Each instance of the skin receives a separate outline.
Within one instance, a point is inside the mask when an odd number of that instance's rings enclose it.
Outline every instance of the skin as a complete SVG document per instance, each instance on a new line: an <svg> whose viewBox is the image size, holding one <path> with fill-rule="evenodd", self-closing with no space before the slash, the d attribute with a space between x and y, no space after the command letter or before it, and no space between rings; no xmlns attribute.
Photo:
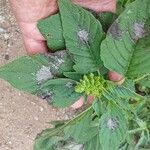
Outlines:
<svg viewBox="0 0 150 150"><path fill-rule="evenodd" d="M58 9L57 0L10 0L12 7L12 9L16 17L18 24L20 27L22 34L27 53L30 55L38 53L44 53L48 51L45 40L38 30L36 26L38 20L44 18L45 18L53 14L57 13ZM93 10L97 12L115 12L116 8L116 4L115 0L73 0L74 3ZM122 76L114 72L110 72L108 75L110 79L114 81L118 81L122 79ZM78 108L82 106L83 104L83 100L81 97L80 100L76 102L73 106L74 108ZM92 98L88 99L91 103L92 99Z"/></svg>

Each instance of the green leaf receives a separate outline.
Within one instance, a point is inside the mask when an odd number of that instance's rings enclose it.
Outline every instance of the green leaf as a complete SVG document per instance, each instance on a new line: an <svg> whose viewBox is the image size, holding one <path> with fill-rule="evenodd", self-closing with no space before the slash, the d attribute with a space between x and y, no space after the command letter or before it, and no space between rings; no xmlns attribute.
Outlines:
<svg viewBox="0 0 150 150"><path fill-rule="evenodd" d="M62 78L58 78L60 79L56 79L50 80L42 85L40 89L41 91L42 92L38 95L44 98L45 97L49 103L49 104L53 104L54 106L61 107L65 107L69 106L79 99L81 95L81 94L75 92L74 88L76 84L76 82L74 80Z"/></svg>
<svg viewBox="0 0 150 150"><path fill-rule="evenodd" d="M70 54L67 50L60 50L62 51L58 51L54 53L51 53L47 55L45 55L49 60L49 64L51 68L51 72L56 76L58 77L62 77L63 73L65 72L74 71L73 68L74 63Z"/></svg>
<svg viewBox="0 0 150 150"><path fill-rule="evenodd" d="M59 141L63 140L63 138L58 136L54 136L49 138L50 137L46 138L45 139L44 134L48 133L53 130L51 129L47 129L45 130L39 135L38 136L38 137L35 141L33 150L55 150L55 146Z"/></svg>
<svg viewBox="0 0 150 150"><path fill-rule="evenodd" d="M119 17L112 25L109 29L107 35L106 39L102 42L101 49L101 57L104 63L105 67L109 69L117 72L127 77L131 78L135 78L139 76L141 76L147 73L150 73L150 64L149 45L150 41L149 43L150 38L145 36L150 35L150 25L149 21L150 15L150 2L149 0L145 0L143 4L143 0L136 0L135 2L131 3Z"/></svg>
<svg viewBox="0 0 150 150"><path fill-rule="evenodd" d="M0 67L0 78L1 78L7 81L17 88L34 94L38 91L39 87L39 84L48 80L49 79L53 78L53 76L48 66L48 59L46 59L44 55L37 55L32 57L26 56L24 56L18 59L13 61L14 62L9 63L4 66Z"/></svg>
<svg viewBox="0 0 150 150"><path fill-rule="evenodd" d="M87 113L91 112L91 107L88 108L81 113L71 120L68 121L63 124L60 125L56 127L51 129L47 129L42 132L42 133L38 135L35 141L34 148L34 150L56 150L56 147L59 146L58 143L60 141L65 141L69 138L65 136L64 135L64 129L69 126L71 126L75 124L83 118ZM56 82L55 80L54 82Z"/></svg>
<svg viewBox="0 0 150 150"><path fill-rule="evenodd" d="M84 150L102 150L101 143L100 145L99 135L96 135L96 136L84 144Z"/></svg>
<svg viewBox="0 0 150 150"><path fill-rule="evenodd" d="M102 63L100 57L100 44L103 37L103 33L101 25L97 19L89 12L78 6L72 3L71 4L69 0L60 0L58 4L59 4L59 8L62 22L63 29L63 33L65 40L67 49L72 53L75 61L75 65L74 68L78 73L82 73L83 74L95 71L102 66Z"/></svg>
<svg viewBox="0 0 150 150"><path fill-rule="evenodd" d="M150 88L150 75L147 76L143 79L138 82L140 85Z"/></svg>
<svg viewBox="0 0 150 150"><path fill-rule="evenodd" d="M63 32L61 22L60 14L55 14L57 15L53 15L45 19L41 19L38 23L38 25L37 23L38 28L46 40L47 40L47 44L49 48L53 51L55 51L60 50L65 48L65 42L63 36Z"/></svg>
<svg viewBox="0 0 150 150"><path fill-rule="evenodd" d="M135 92L134 83L129 80L128 80L122 85L116 85L112 82L107 82L107 86L105 90L103 92L104 97L107 97L105 98L117 101L119 98L123 99L128 100L132 98L133 99L139 100L140 99L145 99L144 97L140 95Z"/></svg>
<svg viewBox="0 0 150 150"><path fill-rule="evenodd" d="M104 113L105 107L105 103L103 103L102 99L95 99L92 104L92 106L97 116L99 117Z"/></svg>
<svg viewBox="0 0 150 150"><path fill-rule="evenodd" d="M110 102L107 109L106 113L103 114L100 120L100 130L99 134L100 140L102 147L103 150L110 150L110 146L111 148L111 150L115 150L119 149L119 147L120 143L124 141L126 136L127 127L126 124L126 120L122 109L120 108L115 104L111 102Z"/></svg>
<svg viewBox="0 0 150 150"><path fill-rule="evenodd" d="M63 73L65 77L78 81L83 78L83 75L76 72L65 72Z"/></svg>
<svg viewBox="0 0 150 150"><path fill-rule="evenodd" d="M111 25L117 17L117 15L109 12L103 12L99 14L98 15L97 19L99 20L102 25L104 31L106 32Z"/></svg>
<svg viewBox="0 0 150 150"><path fill-rule="evenodd" d="M92 117L93 111L92 109L91 111L90 111L80 118L80 120L71 126L66 127L65 132L65 136L70 137L72 137L75 141L75 142L79 143L83 143L90 140L91 139L98 133L98 126L96 126L92 125L97 123L98 125L98 121L97 120L93 121L93 115Z"/></svg>
<svg viewBox="0 0 150 150"><path fill-rule="evenodd" d="M38 94L41 84L42 84L53 78L63 76L63 72L70 71L72 70L73 63L68 53L64 50L65 51L61 51L51 54L44 54L46 55L40 54L31 57L27 56L24 56L20 58L1 67L0 68L0 78L1 78L7 81L15 87L22 90L29 92L33 94Z"/></svg>

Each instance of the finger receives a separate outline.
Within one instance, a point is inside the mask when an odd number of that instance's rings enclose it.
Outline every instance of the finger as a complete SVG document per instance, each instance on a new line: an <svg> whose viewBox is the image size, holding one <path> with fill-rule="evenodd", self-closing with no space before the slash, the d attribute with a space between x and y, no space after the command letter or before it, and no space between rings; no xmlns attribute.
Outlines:
<svg viewBox="0 0 150 150"><path fill-rule="evenodd" d="M29 55L33 55L39 53L45 53L49 50L48 49L46 45L46 42L44 41L36 40L31 38L25 37L24 38L24 43L26 50Z"/></svg>
<svg viewBox="0 0 150 150"><path fill-rule="evenodd" d="M89 0L74 0L74 3L81 5L83 7L91 9L97 12L115 12L116 10L116 0L91 0L93 1Z"/></svg>
<svg viewBox="0 0 150 150"><path fill-rule="evenodd" d="M108 75L109 79L113 81L119 81L123 79L123 76L115 72L111 71L108 73Z"/></svg>
<svg viewBox="0 0 150 150"><path fill-rule="evenodd" d="M84 98L82 97L80 97L80 99L74 103L71 107L75 109L77 109L81 107L82 107L82 106L84 103Z"/></svg>
<svg viewBox="0 0 150 150"><path fill-rule="evenodd" d="M29 23L25 22L21 22L19 23L23 36L24 43L27 53L31 55L33 54L40 53L44 53L48 51L48 49L46 45L46 43L44 38L41 34L37 28L36 23Z"/></svg>

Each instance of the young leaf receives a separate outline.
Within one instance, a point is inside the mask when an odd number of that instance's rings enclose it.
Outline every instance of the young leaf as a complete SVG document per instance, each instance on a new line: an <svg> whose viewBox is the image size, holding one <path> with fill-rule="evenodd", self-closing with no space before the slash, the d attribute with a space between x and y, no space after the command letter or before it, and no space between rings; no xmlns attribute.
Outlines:
<svg viewBox="0 0 150 150"><path fill-rule="evenodd" d="M83 74L95 71L100 67L102 66L102 63L100 57L100 44L103 37L103 33L101 25L98 20L95 19L93 15L89 12L78 6L72 3L71 4L69 0L60 0L58 4L59 4L59 8L62 22L63 29L63 33L65 40L67 49L72 53L74 57L75 63L74 69L79 73Z"/></svg>
<svg viewBox="0 0 150 150"><path fill-rule="evenodd" d="M107 82L107 86L103 93L103 94L107 99L116 100L120 98L128 100L132 98L137 100L141 99L145 99L144 97L140 95L135 92L134 83L129 80L130 81L126 81L123 85L116 85L111 82Z"/></svg>
<svg viewBox="0 0 150 150"><path fill-rule="evenodd" d="M107 109L106 113L103 114L100 120L100 131L99 133L100 141L103 150L110 150L111 147L111 150L115 150L119 149L119 144L125 140L127 127L126 126L126 120L122 109L121 109L115 104L110 102Z"/></svg>
<svg viewBox="0 0 150 150"><path fill-rule="evenodd" d="M65 107L69 106L79 99L81 95L81 94L75 92L74 88L76 84L77 83L73 80L69 79L58 78L60 79L56 79L50 80L42 85L40 89L41 91L42 92L38 95L42 97L44 94L45 96L45 97L48 101L49 103L55 105L53 106L61 107Z"/></svg>
<svg viewBox="0 0 150 150"><path fill-rule="evenodd" d="M60 14L55 14L57 15L53 15L45 19L41 19L38 23L38 25L37 23L38 28L46 40L47 40L47 44L49 48L53 51L55 51L60 50L65 48L65 42L63 36L63 32L61 22Z"/></svg>
<svg viewBox="0 0 150 150"><path fill-rule="evenodd" d="M127 77L131 78L135 78L139 76L141 76L150 72L150 63L149 46L149 42L150 38L145 36L150 35L150 23L148 22L150 17L150 2L149 0L145 0L143 4L143 0L136 0L135 2L131 3L119 17L112 25L109 29L107 35L106 39L102 42L101 49L102 49L101 53L101 57L104 63L105 67L106 67L110 70L116 71L117 72Z"/></svg>

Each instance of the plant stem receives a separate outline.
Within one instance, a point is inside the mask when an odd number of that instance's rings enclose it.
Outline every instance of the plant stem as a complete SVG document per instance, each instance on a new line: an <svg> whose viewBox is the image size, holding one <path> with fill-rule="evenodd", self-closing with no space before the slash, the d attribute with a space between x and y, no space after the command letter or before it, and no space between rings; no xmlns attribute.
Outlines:
<svg viewBox="0 0 150 150"><path fill-rule="evenodd" d="M137 82L141 80L150 75L150 74L146 74L134 80L134 82Z"/></svg>
<svg viewBox="0 0 150 150"><path fill-rule="evenodd" d="M82 118L87 112L91 110L92 106L89 107L74 118L71 120L70 120L63 125L57 128L52 131L49 132L51 133L47 133L43 135L42 134L43 138L47 138L58 134L58 133L62 132L63 129L69 125L71 125L75 123L76 123L76 121Z"/></svg>
<svg viewBox="0 0 150 150"><path fill-rule="evenodd" d="M136 129L134 129L127 132L130 134L135 134L135 133L143 130L144 129L138 128Z"/></svg>

